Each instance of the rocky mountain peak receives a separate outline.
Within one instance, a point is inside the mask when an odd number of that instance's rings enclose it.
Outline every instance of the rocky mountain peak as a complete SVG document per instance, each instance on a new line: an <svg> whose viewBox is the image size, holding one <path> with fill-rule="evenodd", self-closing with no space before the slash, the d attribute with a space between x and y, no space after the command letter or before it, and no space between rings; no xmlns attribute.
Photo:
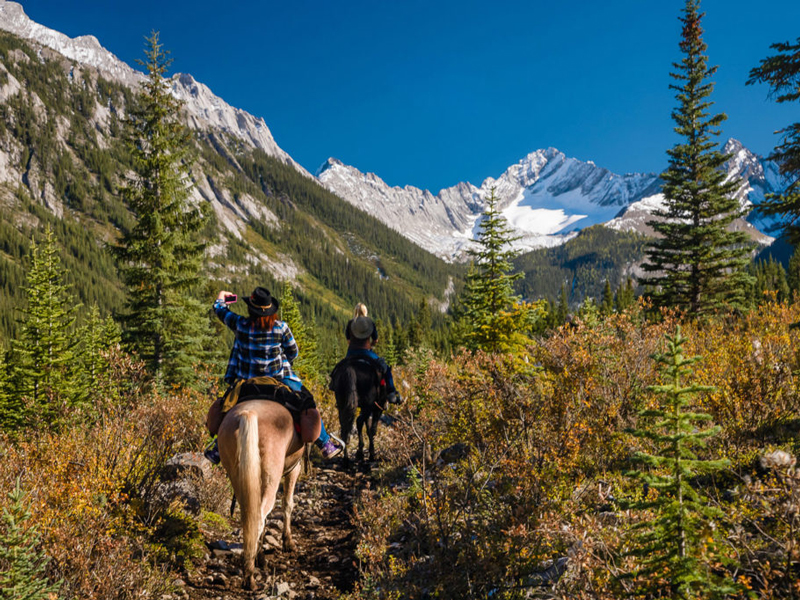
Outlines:
<svg viewBox="0 0 800 600"><path fill-rule="evenodd" d="M175 96L185 102L188 119L191 126L202 131L216 129L236 137L293 167L308 177L312 176L278 146L263 118L257 118L243 110L233 107L216 95L204 84L196 80L189 74L178 73L172 77L172 91ZM144 74L135 70L104 48L95 36L86 35L73 38L32 21L25 13L22 5L6 0L0 0L0 29L4 30L53 50L77 63L95 68L105 76L131 87L138 87L144 79Z"/></svg>
<svg viewBox="0 0 800 600"><path fill-rule="evenodd" d="M333 157L329 157L317 170L315 174L318 178L321 174L329 169L339 166L341 167L345 167L343 162Z"/></svg>

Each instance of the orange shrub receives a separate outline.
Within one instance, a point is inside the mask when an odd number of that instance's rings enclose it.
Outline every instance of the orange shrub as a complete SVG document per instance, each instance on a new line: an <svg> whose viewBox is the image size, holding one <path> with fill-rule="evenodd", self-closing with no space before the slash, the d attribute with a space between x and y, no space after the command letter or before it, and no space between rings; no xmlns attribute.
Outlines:
<svg viewBox="0 0 800 600"><path fill-rule="evenodd" d="M137 366L120 356L112 371L119 379L118 388L123 392L113 401L99 405L96 420L83 422L60 432L31 433L14 441L2 440L5 451L3 468L0 472L0 495L5 498L18 476L27 495L34 522L43 536L44 550L51 559L52 576L64 580L63 593L65 597L92 599L151 597L166 592L169 586L169 565L157 561L164 556L153 534L167 515L164 508L159 509L150 500L159 472L167 458L178 452L201 447L202 425L209 400L197 393L176 393L162 396L140 388L122 389L127 374L135 381Z"/></svg>

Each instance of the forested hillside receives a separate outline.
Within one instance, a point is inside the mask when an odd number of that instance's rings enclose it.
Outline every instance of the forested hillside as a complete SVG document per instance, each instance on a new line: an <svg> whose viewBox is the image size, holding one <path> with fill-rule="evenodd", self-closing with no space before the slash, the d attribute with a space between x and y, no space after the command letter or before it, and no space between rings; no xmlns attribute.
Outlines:
<svg viewBox="0 0 800 600"><path fill-rule="evenodd" d="M66 278L83 304L97 304L104 315L119 311L124 296L109 249L132 224L130 214L119 193L132 166L124 131L124 118L133 100L133 91L107 79L90 67L81 67L48 50L34 47L10 34L0 34L0 97L0 153L6 170L0 189L0 250L0 329L6 334L16 331L13 307L19 304L30 242L49 224L63 253ZM219 131L194 132L194 153L190 176L195 185L193 201L213 204L212 217L205 230L211 261L210 288L222 286L247 294L256 284L280 290L287 282L294 288L305 314L315 319L323 331L339 331L354 303L368 298L373 312L388 322L409 320L423 298L435 303L446 303L445 289L461 271L420 249L372 217L347 204L290 166Z"/></svg>
<svg viewBox="0 0 800 600"><path fill-rule="evenodd" d="M587 298L601 300L607 280L614 291L625 283L628 278L635 278L637 266L643 261L647 238L639 234L616 231L601 225L597 225L582 231L574 238L560 246L532 251L519 256L514 262L514 268L525 275L517 284L517 289L522 296L529 299L545 298L551 300L559 299L564 288L569 306L576 307Z"/></svg>

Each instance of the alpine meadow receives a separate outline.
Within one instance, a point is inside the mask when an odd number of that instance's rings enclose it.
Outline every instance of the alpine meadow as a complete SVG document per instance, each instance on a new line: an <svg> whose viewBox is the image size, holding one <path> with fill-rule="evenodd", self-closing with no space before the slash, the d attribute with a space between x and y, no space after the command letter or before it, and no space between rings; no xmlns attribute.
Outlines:
<svg viewBox="0 0 800 600"><path fill-rule="evenodd" d="M171 71L181 61L165 28L143 30L136 68L117 58L92 34L73 38L34 21L20 3L0 2L0 600L335 600L469 599L514 600L800 599L800 186L800 60L800 37L770 40L749 62L741 81L719 80L712 0L672 3L663 88L647 89L647 106L671 103L654 127L667 123L660 172L622 174L544 145L477 185L465 180L439 191L396 185L331 156L314 174L280 146L272 133L297 124L236 108L191 75ZM362 27L361 7L245 5L268 31L271 92L262 107L293 94L297 105L325 107L307 125L326 141L327 122L352 118L379 132L356 145L397 145L409 171L430 156L401 149L406 111L422 121L429 100L447 86L440 126L460 117L491 169L508 163L500 117L487 128L466 97L499 83L515 66L479 62L485 39L459 46L450 36L475 27L492 31L492 48L512 43L519 22L497 32L493 7L482 21L471 8L449 6L448 29L433 44L425 35L438 27L438 7L374 6L385 30ZM775 112L748 115L748 126L768 128L766 115L796 115L780 125L764 158L733 137L740 105L730 101L730 90L758 94ZM181 28L200 56L230 41L251 69L264 57L251 56L246 26L208 41L199 28L214 12L177 2ZM368 51L353 60L356 76L337 81L345 58L326 46L331 34L344 45L408 43L375 71ZM563 30L589 66L604 52L574 34L594 8L564 22L564 7L536 7L545 27ZM415 94L388 128L378 121L383 94L400 95ZM563 80L542 84L555 111L579 101L557 90L579 75L565 66ZM145 5L118 27L119 42L143 21L172 23ZM278 30L302 13L302 46L284 48ZM468 82L447 67L453 55L487 77ZM294 71L290 54L325 62L318 70ZM408 79L410 69L440 69L442 79ZM510 101L503 87L492 95L499 115ZM353 113L336 105L339 86L346 90ZM319 95L301 93L300 79L313 79ZM349 39L347 20L364 30L364 40ZM255 107L244 80L236 91ZM107 19L104 6L85 23ZM641 51L665 42L654 34ZM537 58L531 24L531 71Z"/></svg>

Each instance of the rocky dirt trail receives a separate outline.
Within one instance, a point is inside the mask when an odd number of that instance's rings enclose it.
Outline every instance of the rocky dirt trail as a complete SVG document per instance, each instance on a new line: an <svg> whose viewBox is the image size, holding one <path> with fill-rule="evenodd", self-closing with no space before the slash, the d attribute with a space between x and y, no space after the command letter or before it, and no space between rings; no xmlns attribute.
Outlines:
<svg viewBox="0 0 800 600"><path fill-rule="evenodd" d="M177 591L161 600L235 600L306 599L323 600L339 598L341 594L351 590L358 578L358 568L355 557L356 535L352 521L353 505L361 490L371 485L369 474L352 470L345 472L336 458L332 463L313 466L312 472L303 476L296 489L296 502L292 520L293 537L298 549L293 553L282 552L280 545L283 514L279 504L267 520L265 543L266 566L261 573L258 592L249 592L241 589L241 536L238 527L238 510L233 521L236 529L222 536L206 534L207 555L177 581Z"/></svg>

